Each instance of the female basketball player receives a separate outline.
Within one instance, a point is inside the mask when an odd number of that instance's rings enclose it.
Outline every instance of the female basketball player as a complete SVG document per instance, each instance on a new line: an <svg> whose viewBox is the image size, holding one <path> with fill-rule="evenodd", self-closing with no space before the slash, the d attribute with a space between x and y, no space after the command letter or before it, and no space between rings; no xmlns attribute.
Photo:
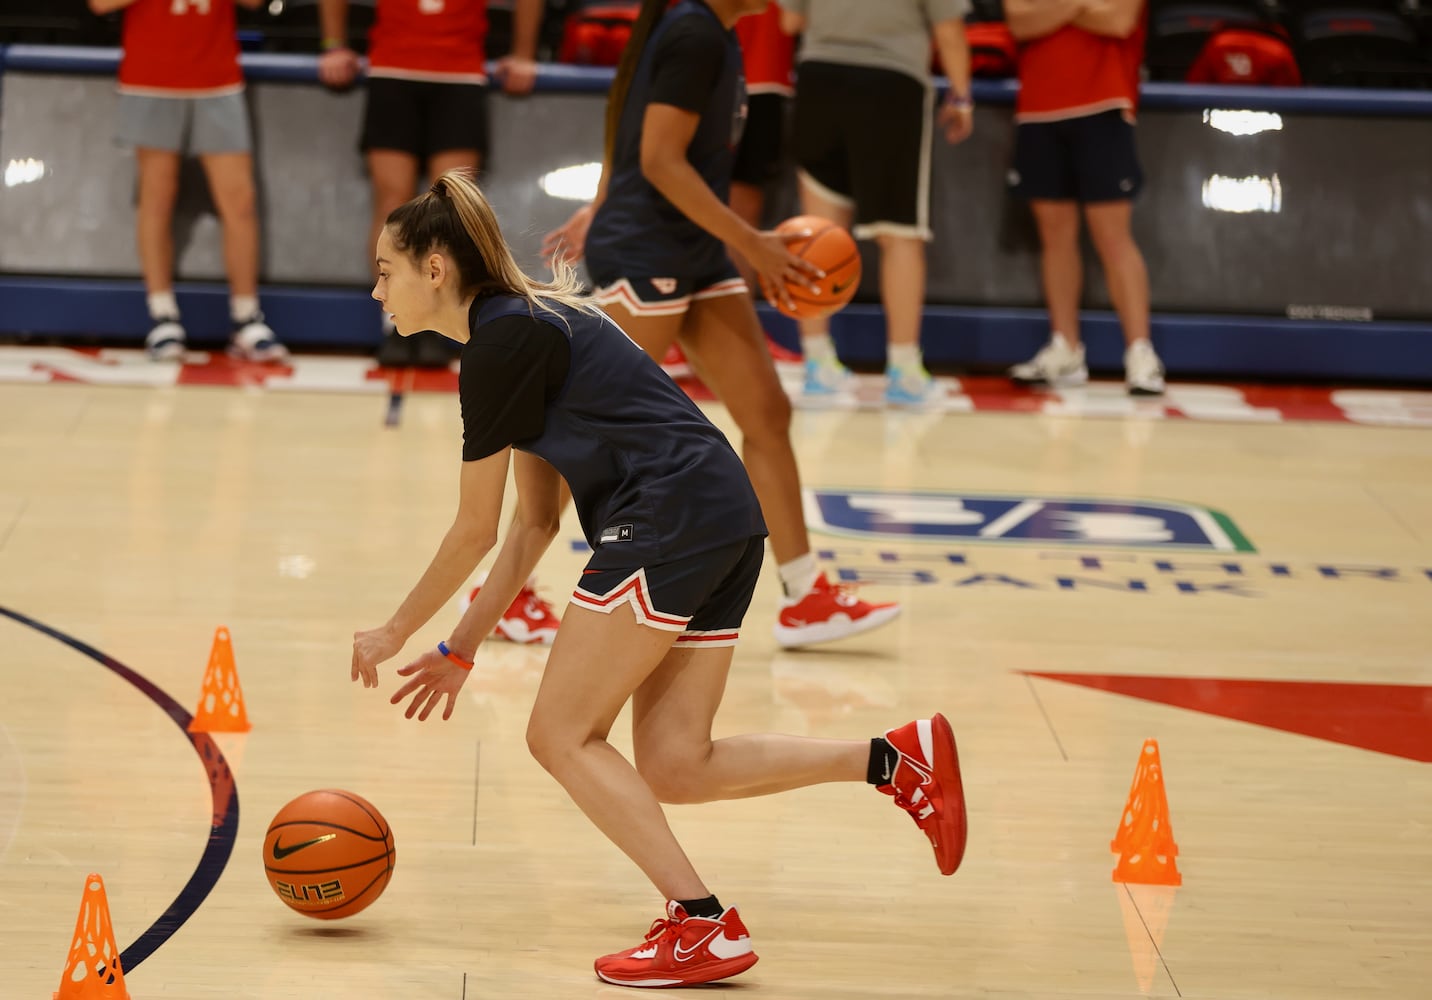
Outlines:
<svg viewBox="0 0 1432 1000"><path fill-rule="evenodd" d="M598 199L549 236L543 250L586 259L600 305L647 353L660 360L676 340L702 379L727 406L742 433L745 464L760 498L785 593L775 633L781 645L796 646L842 638L888 623L899 614L899 605L867 603L828 581L810 551L797 467L790 441L790 403L779 382L746 285L725 249L733 246L757 273L778 289L805 264L789 253L780 234L757 231L727 205L735 143L739 138L745 106L741 53L731 28L739 17L765 8L763 0L678 0L645 0L611 87L608 103L605 163Z"/></svg>
<svg viewBox="0 0 1432 1000"><path fill-rule="evenodd" d="M637 946L596 960L596 973L606 981L631 986L687 985L734 976L757 961L738 911L719 903L672 835L659 802L691 803L766 794L823 782L865 780L894 797L932 841L940 871L953 874L964 852L965 810L955 742L943 715L907 724L871 741L820 740L766 734L711 740L711 727L762 560L765 526L749 477L725 438L651 359L584 298L570 269L560 265L551 283L535 282L518 269L489 205L468 175L452 171L390 216L377 245L378 280L373 293L403 334L431 328L463 345L459 386L465 438L457 514L429 568L387 624L355 635L350 677L375 688L378 668L449 600L496 540L509 463L515 453L516 513L487 581L446 641L397 671L406 680L390 701L409 700L405 715L425 721L440 703L448 719L481 642L558 532L560 478L568 483L593 553L561 623L529 721L527 740L532 753L594 823L645 873L668 901L665 914ZM606 741L615 717L632 700L635 767Z"/></svg>

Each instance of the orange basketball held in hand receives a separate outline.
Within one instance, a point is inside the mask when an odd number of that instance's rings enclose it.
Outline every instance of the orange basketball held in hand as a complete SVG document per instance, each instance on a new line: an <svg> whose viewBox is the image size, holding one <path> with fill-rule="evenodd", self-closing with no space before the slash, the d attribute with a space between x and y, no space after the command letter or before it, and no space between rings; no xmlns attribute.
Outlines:
<svg viewBox="0 0 1432 1000"><path fill-rule="evenodd" d="M776 231L785 234L807 233L811 235L787 243L788 250L824 271L825 277L808 279L814 290L801 281L784 283L792 307L787 307L771 285L762 278L762 290L768 302L783 314L795 319L818 319L831 315L849 302L857 290L861 275L861 258L855 241L846 229L826 219L808 215L789 218L776 226Z"/></svg>
<svg viewBox="0 0 1432 1000"><path fill-rule="evenodd" d="M356 914L376 900L388 884L396 860L392 831L374 805L350 792L330 789L305 793L283 807L270 824L263 843L264 869L272 889L292 910L317 919L338 919Z"/></svg>

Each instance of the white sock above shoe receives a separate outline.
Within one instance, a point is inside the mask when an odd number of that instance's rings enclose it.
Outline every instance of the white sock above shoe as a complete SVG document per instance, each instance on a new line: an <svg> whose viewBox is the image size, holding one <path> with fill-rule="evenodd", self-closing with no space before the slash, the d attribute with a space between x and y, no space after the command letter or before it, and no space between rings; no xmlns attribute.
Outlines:
<svg viewBox="0 0 1432 1000"><path fill-rule="evenodd" d="M924 370L923 362L920 349L917 344L891 344L887 352L887 368L899 370L904 373L910 373Z"/></svg>
<svg viewBox="0 0 1432 1000"><path fill-rule="evenodd" d="M814 554L808 553L782 564L777 568L787 599L797 600L809 593L814 586L819 574Z"/></svg>
<svg viewBox="0 0 1432 1000"><path fill-rule="evenodd" d="M838 357L829 333L822 333L813 335L803 336L801 342L804 357L807 361L830 362L838 362Z"/></svg>
<svg viewBox="0 0 1432 1000"><path fill-rule="evenodd" d="M177 300L172 290L153 293L147 295L147 306L151 319L158 321L162 319L178 319L180 314Z"/></svg>
<svg viewBox="0 0 1432 1000"><path fill-rule="evenodd" d="M232 295L230 299L230 309L231 319L235 324L251 321L259 312L259 301L256 296L248 295Z"/></svg>

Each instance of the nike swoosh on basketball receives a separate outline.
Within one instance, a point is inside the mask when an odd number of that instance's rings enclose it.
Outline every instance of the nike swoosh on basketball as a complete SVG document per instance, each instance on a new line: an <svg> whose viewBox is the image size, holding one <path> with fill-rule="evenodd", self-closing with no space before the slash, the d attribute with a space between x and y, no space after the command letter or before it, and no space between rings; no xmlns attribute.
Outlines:
<svg viewBox="0 0 1432 1000"><path fill-rule="evenodd" d="M689 961L695 954L701 948L716 935L724 929L724 925L719 925L689 949L684 949L679 941L674 947L673 956L677 962Z"/></svg>
<svg viewBox="0 0 1432 1000"><path fill-rule="evenodd" d="M831 285L831 295L838 295L851 286L855 279L850 279L843 283L835 284Z"/></svg>
<svg viewBox="0 0 1432 1000"><path fill-rule="evenodd" d="M276 838L272 850L273 859L281 860L301 850L338 837L336 833L330 833L286 847L281 846Z"/></svg>

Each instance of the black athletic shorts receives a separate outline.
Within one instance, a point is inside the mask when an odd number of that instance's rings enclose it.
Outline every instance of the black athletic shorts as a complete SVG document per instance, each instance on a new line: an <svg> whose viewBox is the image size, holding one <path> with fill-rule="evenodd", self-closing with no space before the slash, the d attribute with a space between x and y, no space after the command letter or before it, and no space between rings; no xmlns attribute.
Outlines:
<svg viewBox="0 0 1432 1000"><path fill-rule="evenodd" d="M1118 109L1092 115L1050 122L1028 122L1017 125L1010 184L1016 194L1027 199L1068 200L1091 203L1133 199L1142 187L1143 177L1136 151L1133 126Z"/></svg>
<svg viewBox="0 0 1432 1000"><path fill-rule="evenodd" d="M487 152L489 124L486 86L472 83L434 82L378 77L369 78L360 147L363 152L375 149L403 151L423 160L437 153L472 149L484 157Z"/></svg>
<svg viewBox="0 0 1432 1000"><path fill-rule="evenodd" d="M798 65L792 141L794 155L804 183L831 202L854 206L854 235L865 239L883 233L930 238L928 215L931 132L934 124L933 89L914 77L892 70L803 61Z"/></svg>
<svg viewBox="0 0 1432 1000"><path fill-rule="evenodd" d="M784 95L772 92L749 95L747 117L742 138L735 154L732 172L732 181L761 187L779 175L785 152L786 116L788 100Z"/></svg>
<svg viewBox="0 0 1432 1000"><path fill-rule="evenodd" d="M616 569L585 569L571 600L575 606L608 614L627 603L631 605L639 623L656 629L679 633L675 644L692 647L735 646L744 616L750 605L763 560L765 536L754 537L671 562L640 567Z"/></svg>

